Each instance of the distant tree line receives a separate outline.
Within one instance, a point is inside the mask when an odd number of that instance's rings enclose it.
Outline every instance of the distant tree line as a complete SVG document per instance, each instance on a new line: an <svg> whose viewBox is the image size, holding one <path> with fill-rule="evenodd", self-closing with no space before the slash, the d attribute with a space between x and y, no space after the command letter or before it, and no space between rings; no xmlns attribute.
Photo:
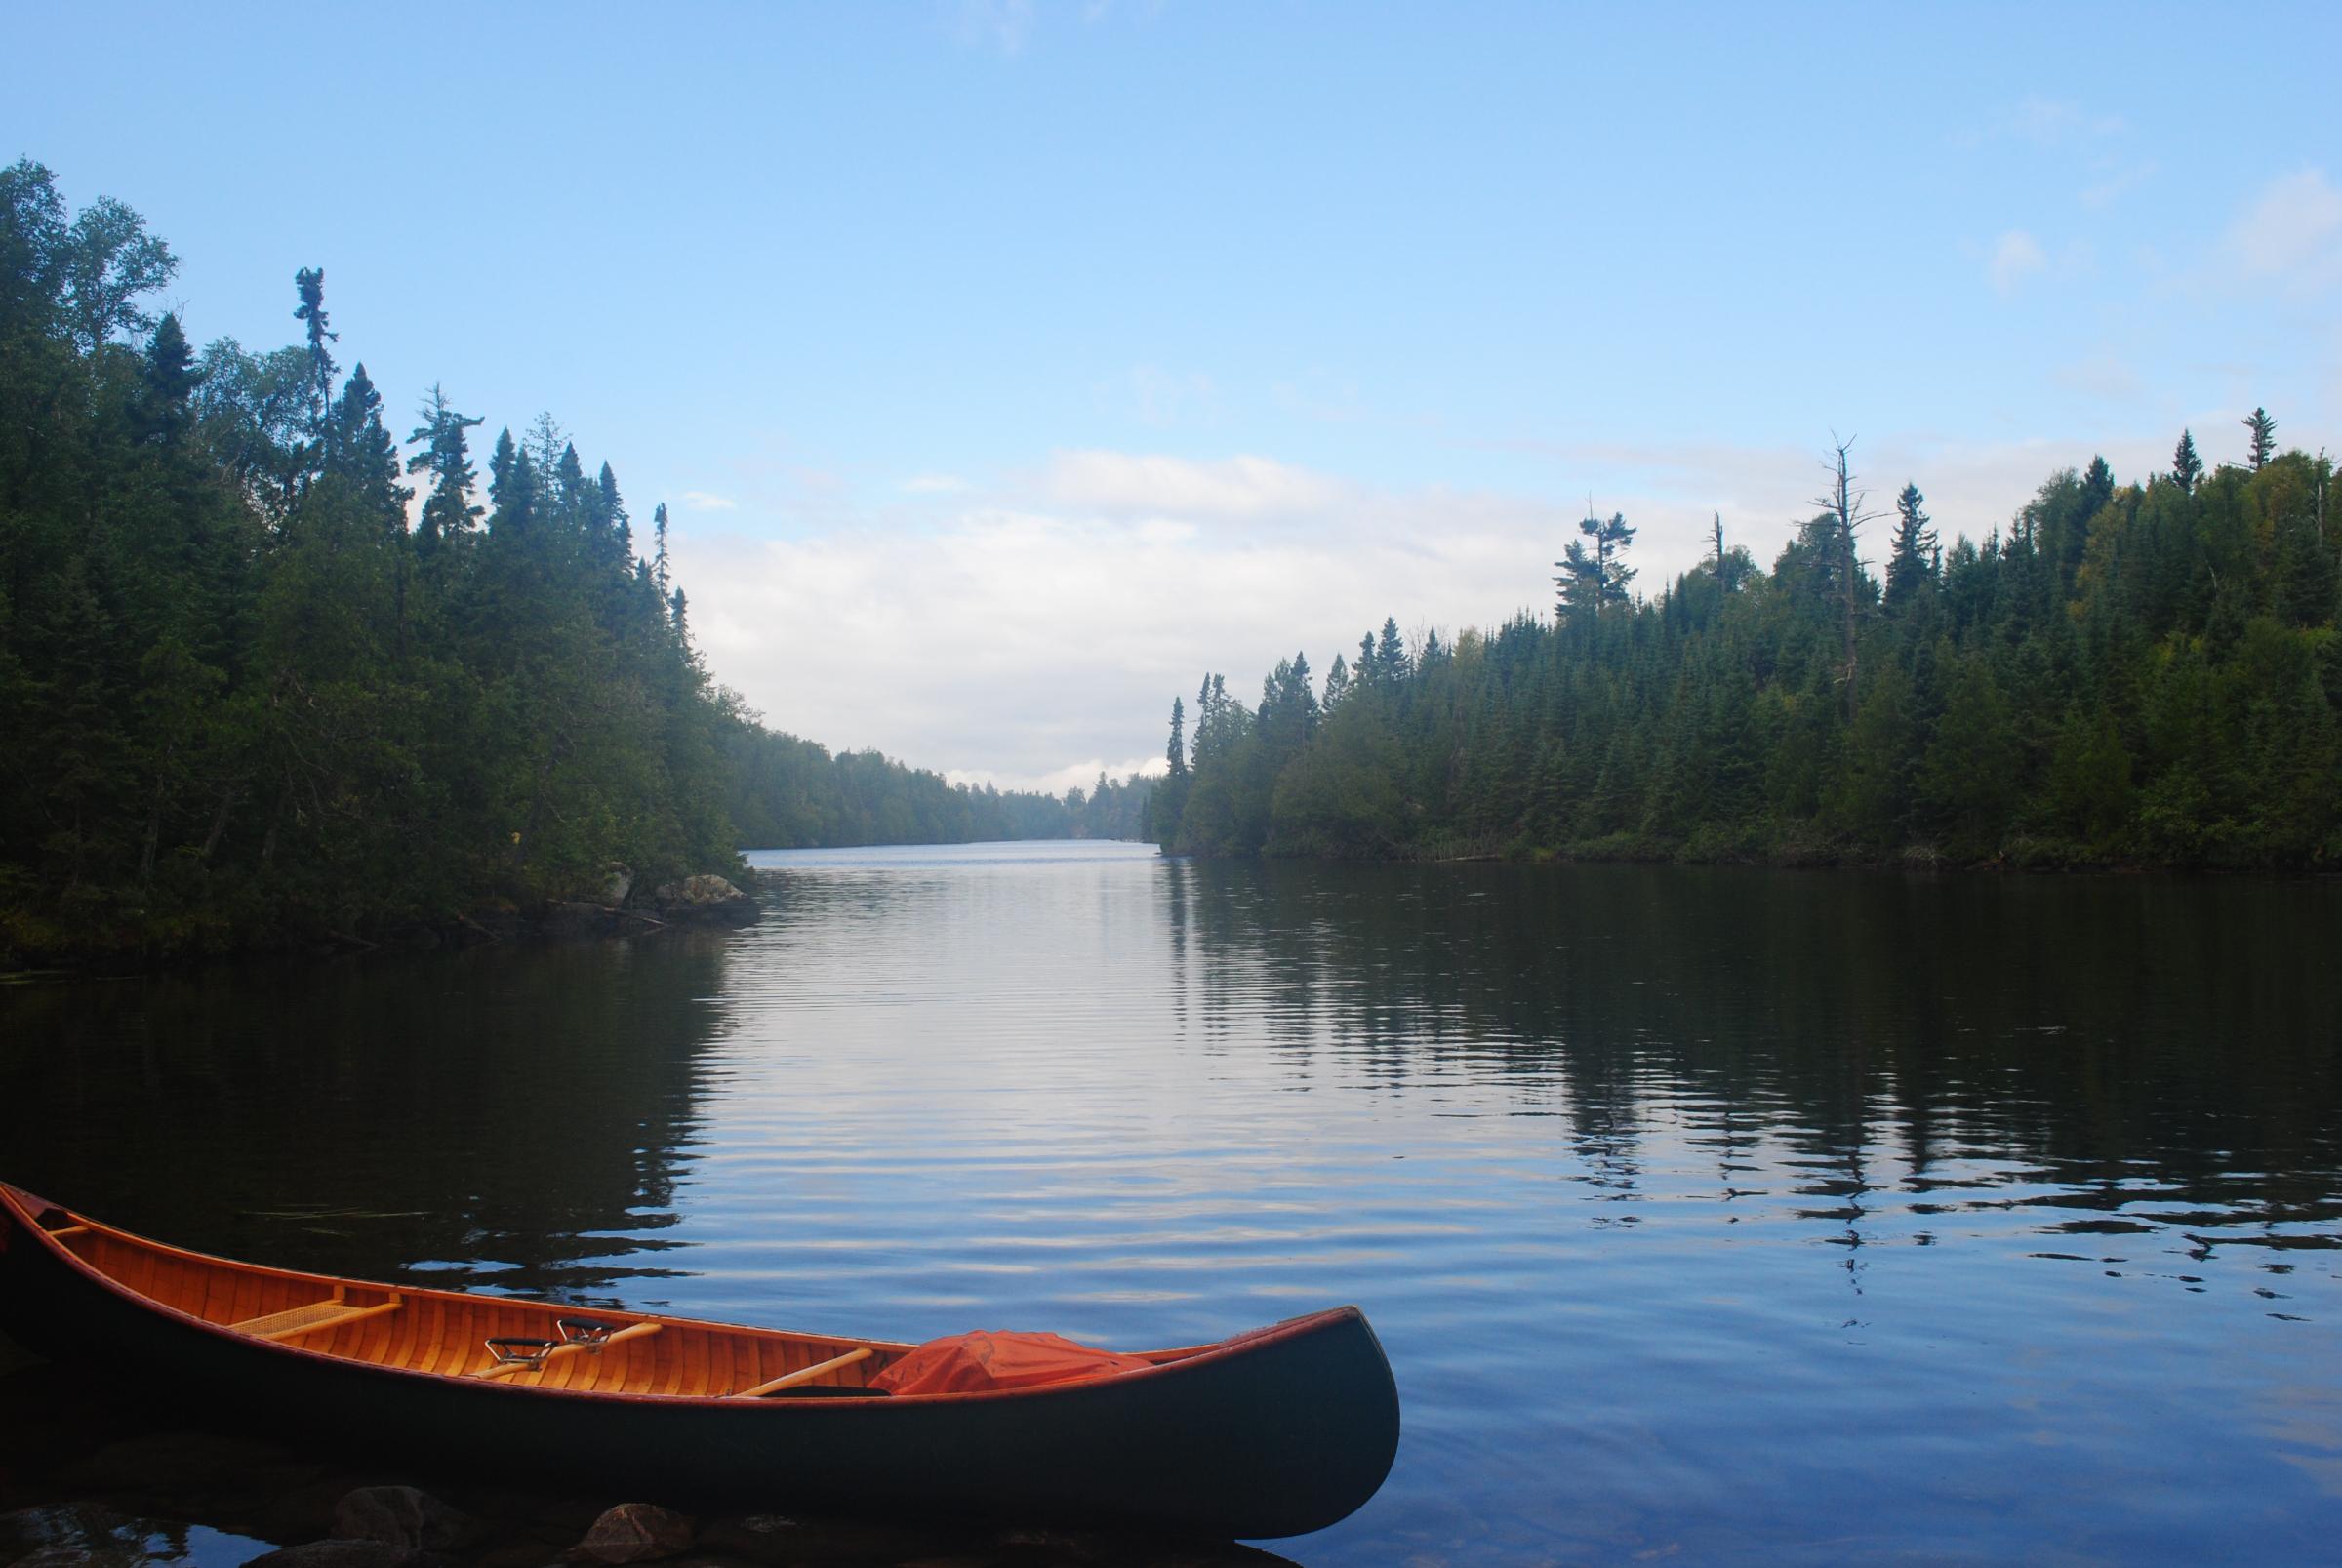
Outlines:
<svg viewBox="0 0 2342 1568"><path fill-rule="evenodd" d="M2330 458L2279 449L2270 415L2246 416L2246 462L2209 471L2184 432L2168 471L2120 484L2103 460L2051 476L2003 532L1941 547L1917 484L1904 486L1890 514L1870 511L1839 444L1815 513L1766 572L1715 527L1709 558L1649 602L1630 598L1625 519L1587 519L1560 563L1556 613L1411 645L1391 620L1313 688L1306 658L1280 663L1249 708L1215 675L1173 710L1170 771L1155 793L1150 835L1178 852L1374 858L1504 854L1710 861L2309 867L2342 864L2342 647L2335 638L2342 547ZM1882 582L1858 557L1863 529L1892 516Z"/></svg>
<svg viewBox="0 0 2342 1568"><path fill-rule="evenodd" d="M320 268L295 276L300 343L257 353L224 339L197 352L176 315L147 307L179 263L133 210L107 198L70 215L48 170L23 160L0 171L0 961L112 952L154 954L335 940L361 946L385 930L457 921L481 906L591 892L618 862L647 880L735 865L737 845L990 834L1134 829L1139 791L1116 785L1109 805L954 789L868 753L836 757L762 728L708 676L691 643L686 594L669 577L665 506L654 511L647 550L609 464L591 470L549 416L493 442L482 499L470 433L483 423L433 387L402 448L362 362L343 375Z"/></svg>
<svg viewBox="0 0 2342 1568"><path fill-rule="evenodd" d="M934 772L910 768L874 750L841 751L744 721L729 726L723 742L731 781L730 809L741 845L755 848L950 843L1056 838L1144 839L1147 802L1153 781L1142 777L1112 783L1101 772L1093 788L1072 787L1062 796L1034 791L1002 791L991 785L954 784Z"/></svg>

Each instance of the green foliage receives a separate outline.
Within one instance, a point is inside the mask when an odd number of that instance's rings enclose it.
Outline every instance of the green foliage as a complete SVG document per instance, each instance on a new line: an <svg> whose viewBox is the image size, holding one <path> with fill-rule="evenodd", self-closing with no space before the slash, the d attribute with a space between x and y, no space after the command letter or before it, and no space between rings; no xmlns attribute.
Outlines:
<svg viewBox="0 0 2342 1568"><path fill-rule="evenodd" d="M1900 495L1884 590L1848 558L1846 518L1860 512L1836 495L1765 571L1723 543L1651 603L1604 602L1598 553L1578 543L1560 614L1407 650L1390 621L1329 690L1314 727L1268 716L1290 702L1292 660L1270 677L1261 715L1228 702L1219 676L1204 682L1190 776L1157 798L1152 836L1186 853L1411 857L1499 853L1814 862L2121 863L2245 867L2322 866L2342 853L2342 530L2328 499L2334 464L2295 450L2205 476L2184 437L2171 474L2121 487L2102 459L2051 477L2001 535L1937 547L1916 484Z"/></svg>
<svg viewBox="0 0 2342 1568"><path fill-rule="evenodd" d="M1160 785L1145 777L1110 783L1102 773L1091 789L1074 787L1062 796L950 783L934 772L912 769L874 750L832 752L813 742L764 729L727 693L726 716L718 737L730 788L726 804L742 844L755 848L980 842L1055 838L1139 839L1146 837L1151 797Z"/></svg>
<svg viewBox="0 0 2342 1568"><path fill-rule="evenodd" d="M178 318L141 307L177 263L129 208L102 199L71 221L47 170L24 161L0 172L0 960L106 953L162 954L343 938L459 919L475 906L597 893L613 861L648 883L735 864L739 837L765 844L1140 832L1148 789L1142 781L1052 797L957 788L871 754L838 755L763 730L709 680L688 637L683 591L668 581L663 506L654 559L636 560L626 505L607 463L593 479L550 417L496 444L484 528L466 433L480 423L432 388L403 464L364 365L339 380L321 268L301 268L295 281L305 342L256 356L228 340L194 354ZM402 469L430 482L414 528Z"/></svg>

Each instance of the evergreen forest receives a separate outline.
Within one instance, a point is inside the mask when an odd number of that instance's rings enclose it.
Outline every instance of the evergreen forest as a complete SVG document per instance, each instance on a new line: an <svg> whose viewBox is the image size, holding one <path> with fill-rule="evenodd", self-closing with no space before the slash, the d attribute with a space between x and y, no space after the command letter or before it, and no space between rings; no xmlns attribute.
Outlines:
<svg viewBox="0 0 2342 1568"><path fill-rule="evenodd" d="M1215 674L1172 709L1168 775L1155 793L1150 835L1180 852L1373 858L1524 856L1770 863L2307 868L2342 863L2342 652L2335 639L2342 521L2330 500L2332 460L2280 447L2274 418L2256 408L2235 433L2242 462L2208 469L2184 432L2167 470L2120 481L2102 459L2050 476L2002 532L1942 545L1916 482L1875 516L1839 444L1814 514L1766 571L1715 528L1707 560L1647 600L1632 592L1634 528L1621 516L1586 519L1557 567L1555 612L1454 636L1406 639L1390 620L1314 680L1306 656L1279 663L1249 708ZM1875 537L1883 580L1861 559Z"/></svg>
<svg viewBox="0 0 2342 1568"><path fill-rule="evenodd" d="M608 463L590 469L550 416L493 440L480 473L473 433L485 423L433 387L404 437L361 362L344 371L320 269L301 268L288 302L301 341L256 351L226 338L197 350L176 315L149 307L179 264L136 212L108 198L70 214L48 169L23 160L0 171L0 960L206 952L329 941L364 947L387 932L443 927L482 908L592 894L622 863L645 885L696 870L733 871L744 847L1138 832L1145 783L1049 796L959 787L868 751L839 754L766 728L707 671L691 641L686 592L669 575L665 506L640 530Z"/></svg>

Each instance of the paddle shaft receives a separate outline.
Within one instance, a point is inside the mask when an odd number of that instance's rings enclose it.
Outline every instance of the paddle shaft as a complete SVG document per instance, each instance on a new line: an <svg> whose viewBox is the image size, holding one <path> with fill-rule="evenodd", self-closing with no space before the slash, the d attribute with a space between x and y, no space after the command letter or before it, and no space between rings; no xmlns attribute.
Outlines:
<svg viewBox="0 0 2342 1568"><path fill-rule="evenodd" d="M868 1347L864 1347L837 1356L779 1377L731 1396L737 1398L755 1398L810 1382L823 1375L868 1358L874 1352Z"/></svg>

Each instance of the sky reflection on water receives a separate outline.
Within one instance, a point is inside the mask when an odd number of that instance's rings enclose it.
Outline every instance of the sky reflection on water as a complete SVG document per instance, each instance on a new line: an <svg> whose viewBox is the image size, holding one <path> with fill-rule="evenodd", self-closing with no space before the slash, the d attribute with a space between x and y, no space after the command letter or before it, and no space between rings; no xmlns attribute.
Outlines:
<svg viewBox="0 0 2342 1568"><path fill-rule="evenodd" d="M1645 867L1222 865L1162 861L1133 845L781 853L766 919L740 937L427 955L44 988L0 999L14 1048L0 1065L10 1166L26 1185L170 1239L291 1265L914 1339L975 1326L1043 1327L1126 1347L1192 1342L1339 1300L1365 1306L1398 1372L1407 1428L1390 1485L1352 1521L1282 1548L1302 1562L1923 1559L2315 1560L2342 1521L2342 1402L2336 1369L2342 985L2329 970L2342 890L2327 882L1898 877Z"/></svg>

